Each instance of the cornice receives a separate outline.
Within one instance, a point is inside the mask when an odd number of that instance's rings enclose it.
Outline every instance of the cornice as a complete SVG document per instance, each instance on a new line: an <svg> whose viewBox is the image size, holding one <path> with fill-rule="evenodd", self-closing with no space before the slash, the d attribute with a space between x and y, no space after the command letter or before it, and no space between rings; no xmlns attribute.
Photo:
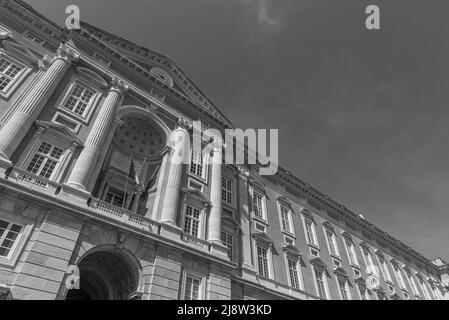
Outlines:
<svg viewBox="0 0 449 320"><path fill-rule="evenodd" d="M14 0L0 0L0 13L15 22L31 30L52 45L57 48L60 42L59 39L62 33L63 29L59 26L36 11L31 7L22 1Z"/></svg>
<svg viewBox="0 0 449 320"><path fill-rule="evenodd" d="M205 115L210 117L224 127L232 127L231 123L199 90L170 59L151 50L128 41L118 36L109 33L103 30L92 26L84 22L81 22L82 27L89 29L94 36L90 34L82 29L73 35L78 35L81 39L87 40L94 44L105 53L109 54L108 58L114 58L116 62L118 61L127 66L127 70L131 73L139 75L148 81L149 79L155 85L167 91L180 102L184 103ZM144 59L169 69L198 99L198 104L194 101L166 83L153 76L149 70L142 70L134 60L123 56L123 54L115 51L127 50ZM113 49L108 47L112 45ZM102 41L109 45L105 45ZM101 41L97 40L98 37Z"/></svg>
<svg viewBox="0 0 449 320"><path fill-rule="evenodd" d="M278 173L275 175L279 178L288 183L295 188L309 196L325 206L327 209L332 210L337 213L343 218L352 222L359 226L362 230L367 231L378 239L385 241L390 247L394 247L407 256L424 264L425 266L430 267L435 271L438 271L434 264L432 264L430 260L424 257L424 256L382 230L359 215L351 211L347 208L311 186L312 185L306 183L282 167L279 167Z"/></svg>

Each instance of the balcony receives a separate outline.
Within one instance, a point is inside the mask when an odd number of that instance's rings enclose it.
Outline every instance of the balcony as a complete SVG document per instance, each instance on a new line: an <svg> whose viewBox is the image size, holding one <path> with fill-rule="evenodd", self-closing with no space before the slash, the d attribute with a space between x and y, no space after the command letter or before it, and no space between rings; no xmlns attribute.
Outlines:
<svg viewBox="0 0 449 320"><path fill-rule="evenodd" d="M30 189L35 190L42 191L54 195L58 193L60 189L60 184L53 182L48 179L34 174L19 168L13 167L8 177L10 179L15 179L17 183L21 184L25 186Z"/></svg>
<svg viewBox="0 0 449 320"><path fill-rule="evenodd" d="M159 223L145 217L137 215L130 211L103 201L97 198L92 198L89 203L89 207L93 209L97 213L101 215L112 219L138 228L144 231L158 233Z"/></svg>

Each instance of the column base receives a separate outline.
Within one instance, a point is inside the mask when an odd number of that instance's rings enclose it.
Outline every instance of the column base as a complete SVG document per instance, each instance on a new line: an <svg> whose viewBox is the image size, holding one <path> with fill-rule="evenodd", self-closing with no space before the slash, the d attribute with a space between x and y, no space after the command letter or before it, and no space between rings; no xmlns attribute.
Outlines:
<svg viewBox="0 0 449 320"><path fill-rule="evenodd" d="M221 241L213 240L209 240L211 241L208 241L210 245L210 253L217 256L221 258L229 259L228 252L228 248L224 245L223 245Z"/></svg>
<svg viewBox="0 0 449 320"><path fill-rule="evenodd" d="M182 233L182 229L178 226L173 221L167 220L169 221L161 221L160 224L161 224L160 235L170 239L176 240L180 240L181 238Z"/></svg>
<svg viewBox="0 0 449 320"><path fill-rule="evenodd" d="M81 199L81 203L85 205L88 199L92 197L91 193L88 192L85 188L83 189L70 184L63 184L62 187L62 193L64 193L68 196L74 195L79 198ZM71 201L73 201L73 197L70 197Z"/></svg>
<svg viewBox="0 0 449 320"><path fill-rule="evenodd" d="M0 168L6 169L12 166L13 164L9 159L9 157L2 152L0 152Z"/></svg>

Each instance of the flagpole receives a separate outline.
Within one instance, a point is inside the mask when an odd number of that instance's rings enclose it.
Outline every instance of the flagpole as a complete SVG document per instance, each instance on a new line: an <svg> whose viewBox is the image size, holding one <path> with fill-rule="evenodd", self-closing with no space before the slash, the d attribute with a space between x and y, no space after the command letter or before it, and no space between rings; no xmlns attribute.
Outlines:
<svg viewBox="0 0 449 320"><path fill-rule="evenodd" d="M122 210L124 210L125 205L127 198L126 200L127 196L127 188L129 175L129 171L132 165L133 158L133 154L131 152L131 157L130 166L128 170L128 173L126 174L125 191L124 198L122 206Z"/></svg>

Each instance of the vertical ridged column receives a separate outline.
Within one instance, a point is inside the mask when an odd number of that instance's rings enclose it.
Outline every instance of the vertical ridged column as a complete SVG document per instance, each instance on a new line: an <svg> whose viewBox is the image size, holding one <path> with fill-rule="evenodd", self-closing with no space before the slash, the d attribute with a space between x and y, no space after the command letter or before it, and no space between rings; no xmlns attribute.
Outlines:
<svg viewBox="0 0 449 320"><path fill-rule="evenodd" d="M77 188L84 191L88 191L86 187L90 179L91 172L99 154L99 151L107 136L115 115L116 110L121 101L123 93L127 90L127 86L121 80L114 78L109 92L91 129L84 145L84 147L77 160L68 180L67 185Z"/></svg>
<svg viewBox="0 0 449 320"><path fill-rule="evenodd" d="M190 141L188 130L189 126L186 122L182 120L178 122L179 127L172 132L172 147L170 159L169 161L170 167L166 189L161 217L161 221L170 225L176 225L178 207L181 190L181 182L183 170L183 163L187 163Z"/></svg>
<svg viewBox="0 0 449 320"><path fill-rule="evenodd" d="M222 147L221 143L217 143L214 147L212 155L211 164L212 164L211 171L211 192L210 199L212 206L209 217L208 224L208 241L212 242L221 243L221 233L222 211Z"/></svg>
<svg viewBox="0 0 449 320"><path fill-rule="evenodd" d="M77 52L66 45L62 44L57 51L57 55L50 60L51 64L39 80L29 92L22 100L16 111L4 126L0 129L0 156L4 162L9 162L9 159L19 144L27 133L38 116L41 112L50 97L70 66L73 60L77 60L80 56Z"/></svg>

